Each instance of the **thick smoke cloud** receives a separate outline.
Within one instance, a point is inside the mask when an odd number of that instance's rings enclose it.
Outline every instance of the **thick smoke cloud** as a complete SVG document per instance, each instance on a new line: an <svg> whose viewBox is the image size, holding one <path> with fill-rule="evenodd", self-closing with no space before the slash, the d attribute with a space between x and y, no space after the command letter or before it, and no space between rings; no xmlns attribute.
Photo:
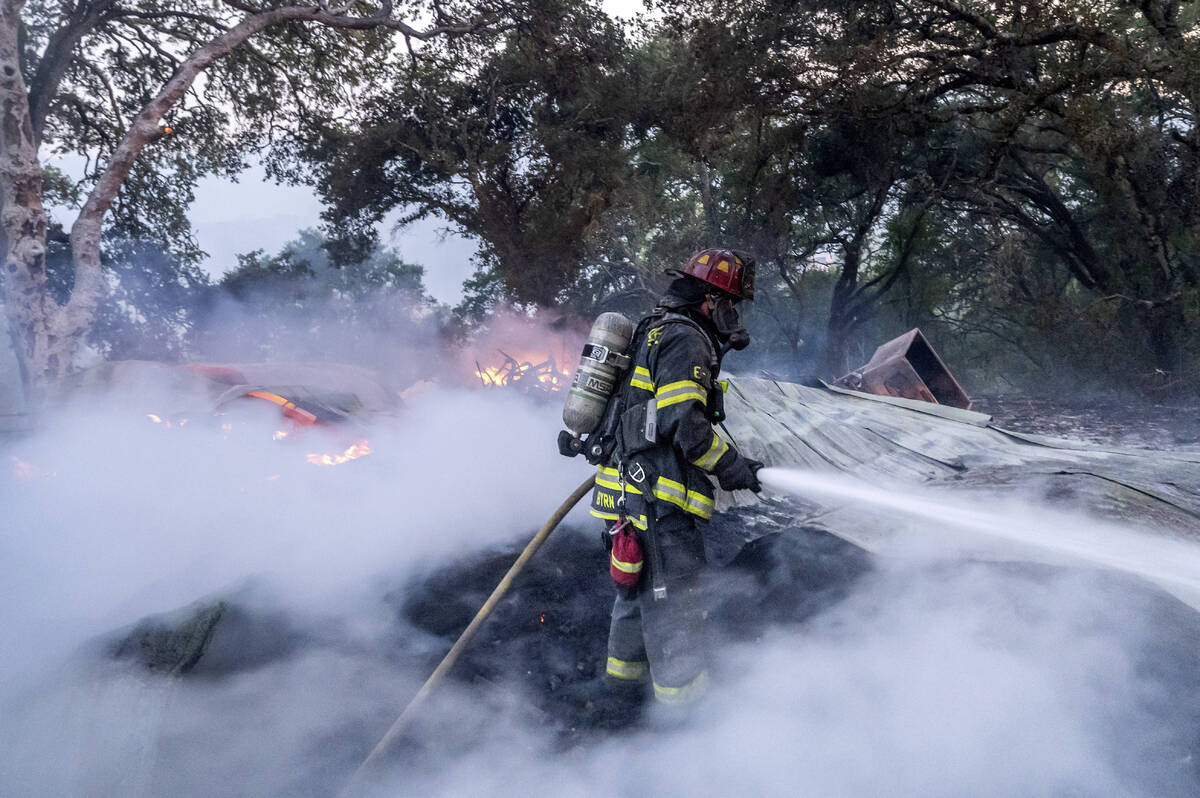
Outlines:
<svg viewBox="0 0 1200 798"><path fill-rule="evenodd" d="M273 441L270 418L232 416L231 426L255 430L229 440L218 430L162 429L139 415L120 417L113 412L66 417L47 424L47 432L13 446L6 460L15 457L47 473L46 477L3 482L5 514L4 559L11 596L7 609L15 619L28 612L58 617L113 620L112 614L160 611L257 576L291 600L316 609L339 594L360 592L373 577L390 569L428 568L457 553L507 539L540 521L587 473L582 464L558 463L551 436L557 408L533 405L499 394L433 391L410 405L401 420L368 431L375 455L337 467L317 467L304 462L308 449L341 451L343 444L316 439Z"/></svg>
<svg viewBox="0 0 1200 798"><path fill-rule="evenodd" d="M550 435L558 409L499 394L433 390L409 405L401 418L368 431L375 454L340 466L320 467L304 462L307 449L340 451L344 444L313 439L274 441L274 418L229 416L234 433L218 429L167 428L110 406L46 420L44 432L6 448L0 490L5 522L0 540L0 624L6 631L0 657L2 738L24 754L0 772L0 794L50 794L72 741L64 740L30 751L31 730L41 723L57 734L64 717L97 721L96 695L76 695L63 707L63 690L120 693L127 675L108 685L110 674L94 675L79 647L149 615L166 612L199 600L233 596L252 611L283 609L292 625L332 637L350 653L325 656L333 666L354 669L354 651L394 634L379 598L385 590L462 554L530 533L586 474L584 465L560 463ZM139 735L122 729L139 700L135 689L126 708L120 700L101 703L114 724L105 734L84 734L99 750L109 750L98 741ZM277 741L292 732L289 722L258 731ZM94 761L99 770L129 767L116 750L112 762ZM190 687L165 688L178 696ZM87 688L75 682L100 678Z"/></svg>

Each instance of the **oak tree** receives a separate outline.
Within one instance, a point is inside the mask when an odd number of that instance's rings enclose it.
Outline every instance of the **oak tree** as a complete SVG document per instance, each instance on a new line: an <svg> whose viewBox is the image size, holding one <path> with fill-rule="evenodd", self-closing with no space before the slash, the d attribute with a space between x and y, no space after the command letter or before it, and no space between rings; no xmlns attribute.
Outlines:
<svg viewBox="0 0 1200 798"><path fill-rule="evenodd" d="M364 85L379 79L383 67L398 58L414 57L423 41L472 33L497 22L508 7L500 0L432 0L428 3L358 0L296 4L272 0L5 0L0 3L0 265L5 310L30 381L38 388L70 371L77 345L93 321L107 284L101 260L106 218L172 245L178 255L197 255L183 212L197 177L209 173L236 174L254 150L301 133L316 120L347 112ZM58 302L49 288L46 270L48 217L44 197L44 157L56 153L75 153L87 160L77 215L69 229L73 277L68 297Z"/></svg>

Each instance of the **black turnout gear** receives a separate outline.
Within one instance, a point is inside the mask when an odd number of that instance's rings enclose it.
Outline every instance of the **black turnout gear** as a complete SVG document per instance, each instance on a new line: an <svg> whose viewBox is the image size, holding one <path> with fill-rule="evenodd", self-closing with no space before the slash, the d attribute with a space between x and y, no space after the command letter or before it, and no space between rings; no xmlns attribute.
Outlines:
<svg viewBox="0 0 1200 798"><path fill-rule="evenodd" d="M599 464L591 514L607 520L617 520L621 504L636 527L645 530L647 506L655 506L658 517L681 511L707 521L715 511L715 494L709 477L740 456L713 428L713 414L718 407L720 355L708 326L670 305L674 297L665 297L664 304L638 325L632 366L621 391L622 412L617 449L611 462Z"/></svg>
<svg viewBox="0 0 1200 798"><path fill-rule="evenodd" d="M754 487L757 462L744 458L713 429L724 413L717 379L722 355L716 329L709 319L695 311L694 300L668 294L638 326L634 334L632 365L615 399L621 403L616 450L610 460L599 464L591 514L613 523L624 514L637 529L645 531L651 522L661 562L661 574L647 566L634 594L617 596L613 609L606 673L609 679L624 682L652 681L656 698L665 703L686 703L703 691L707 676L707 649L697 580L704 563L702 529L715 510L715 493L711 475L728 474L737 487ZM666 598L658 601L652 594L651 584L666 585Z"/></svg>

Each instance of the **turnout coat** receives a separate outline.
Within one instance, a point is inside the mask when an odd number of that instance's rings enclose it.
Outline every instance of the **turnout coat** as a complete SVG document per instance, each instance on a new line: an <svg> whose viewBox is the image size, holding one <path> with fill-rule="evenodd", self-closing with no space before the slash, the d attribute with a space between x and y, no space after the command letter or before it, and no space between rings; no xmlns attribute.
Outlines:
<svg viewBox="0 0 1200 798"><path fill-rule="evenodd" d="M621 388L623 405L613 457L598 466L591 515L614 522L623 510L634 525L645 530L649 511L658 519L679 512L707 521L715 511L714 490L709 475L738 453L716 431L713 424L723 419L723 399L717 378L720 368L720 352L710 334L694 318L660 306L640 322L635 332L633 359Z"/></svg>

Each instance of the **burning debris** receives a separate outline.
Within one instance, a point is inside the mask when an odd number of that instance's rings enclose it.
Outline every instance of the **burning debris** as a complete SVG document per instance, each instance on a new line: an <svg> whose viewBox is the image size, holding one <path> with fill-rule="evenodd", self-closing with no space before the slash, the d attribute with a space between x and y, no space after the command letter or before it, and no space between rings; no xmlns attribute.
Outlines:
<svg viewBox="0 0 1200 798"><path fill-rule="evenodd" d="M367 440L360 440L350 446L341 454L320 454L310 453L306 455L306 460L309 464L330 466L342 464L370 454L372 450Z"/></svg>
<svg viewBox="0 0 1200 798"><path fill-rule="evenodd" d="M547 311L538 314L500 313L460 351L458 376L464 386L488 389L499 388L514 389L524 395L536 397L547 397L565 392L569 387L573 371L572 367L585 341L591 323L569 314L556 314Z"/></svg>
<svg viewBox="0 0 1200 798"><path fill-rule="evenodd" d="M311 426L317 423L319 417L309 410L299 406L294 402L278 394L267 391L249 391L243 396L258 398L270 402L279 406L284 416L299 426Z"/></svg>
<svg viewBox="0 0 1200 798"><path fill-rule="evenodd" d="M373 453L363 432L376 419L395 416L402 402L376 373L357 366L329 363L196 363L179 366L143 361L113 361L73 376L66 395L74 401L113 402L123 410L136 407L135 416L171 433L214 431L224 440L241 437L276 442L299 460L298 449L307 463L321 466L340 465ZM13 475L23 481L53 473L13 459ZM308 443L293 444L298 438Z"/></svg>
<svg viewBox="0 0 1200 798"><path fill-rule="evenodd" d="M241 398L255 398L265 400L280 407L284 418L290 423L287 429L276 429L271 435L272 440L278 442L291 442L303 430L316 426L328 426L317 416L278 394L264 391L251 391ZM344 451L333 453L322 453L310 452L305 455L306 462L315 465L329 466L342 464L373 453L369 441L361 439L350 444ZM146 413L146 418L151 422L164 428L183 428L188 422L188 418L178 418L173 421L154 413ZM220 419L220 429L224 438L228 439L234 429L234 423L225 419L226 412L214 412L214 418Z"/></svg>
<svg viewBox="0 0 1200 798"><path fill-rule="evenodd" d="M186 417L177 417L173 419L164 418L158 414L152 413L146 413L146 418L153 423L168 429L173 428L181 428L187 425L190 420Z"/></svg>
<svg viewBox="0 0 1200 798"><path fill-rule="evenodd" d="M535 363L534 358L522 360L498 349L504 361L498 366L484 367L476 360L476 374L485 388L513 388L527 394L548 394L560 392L569 384L570 375L568 371L560 368L553 356Z"/></svg>

